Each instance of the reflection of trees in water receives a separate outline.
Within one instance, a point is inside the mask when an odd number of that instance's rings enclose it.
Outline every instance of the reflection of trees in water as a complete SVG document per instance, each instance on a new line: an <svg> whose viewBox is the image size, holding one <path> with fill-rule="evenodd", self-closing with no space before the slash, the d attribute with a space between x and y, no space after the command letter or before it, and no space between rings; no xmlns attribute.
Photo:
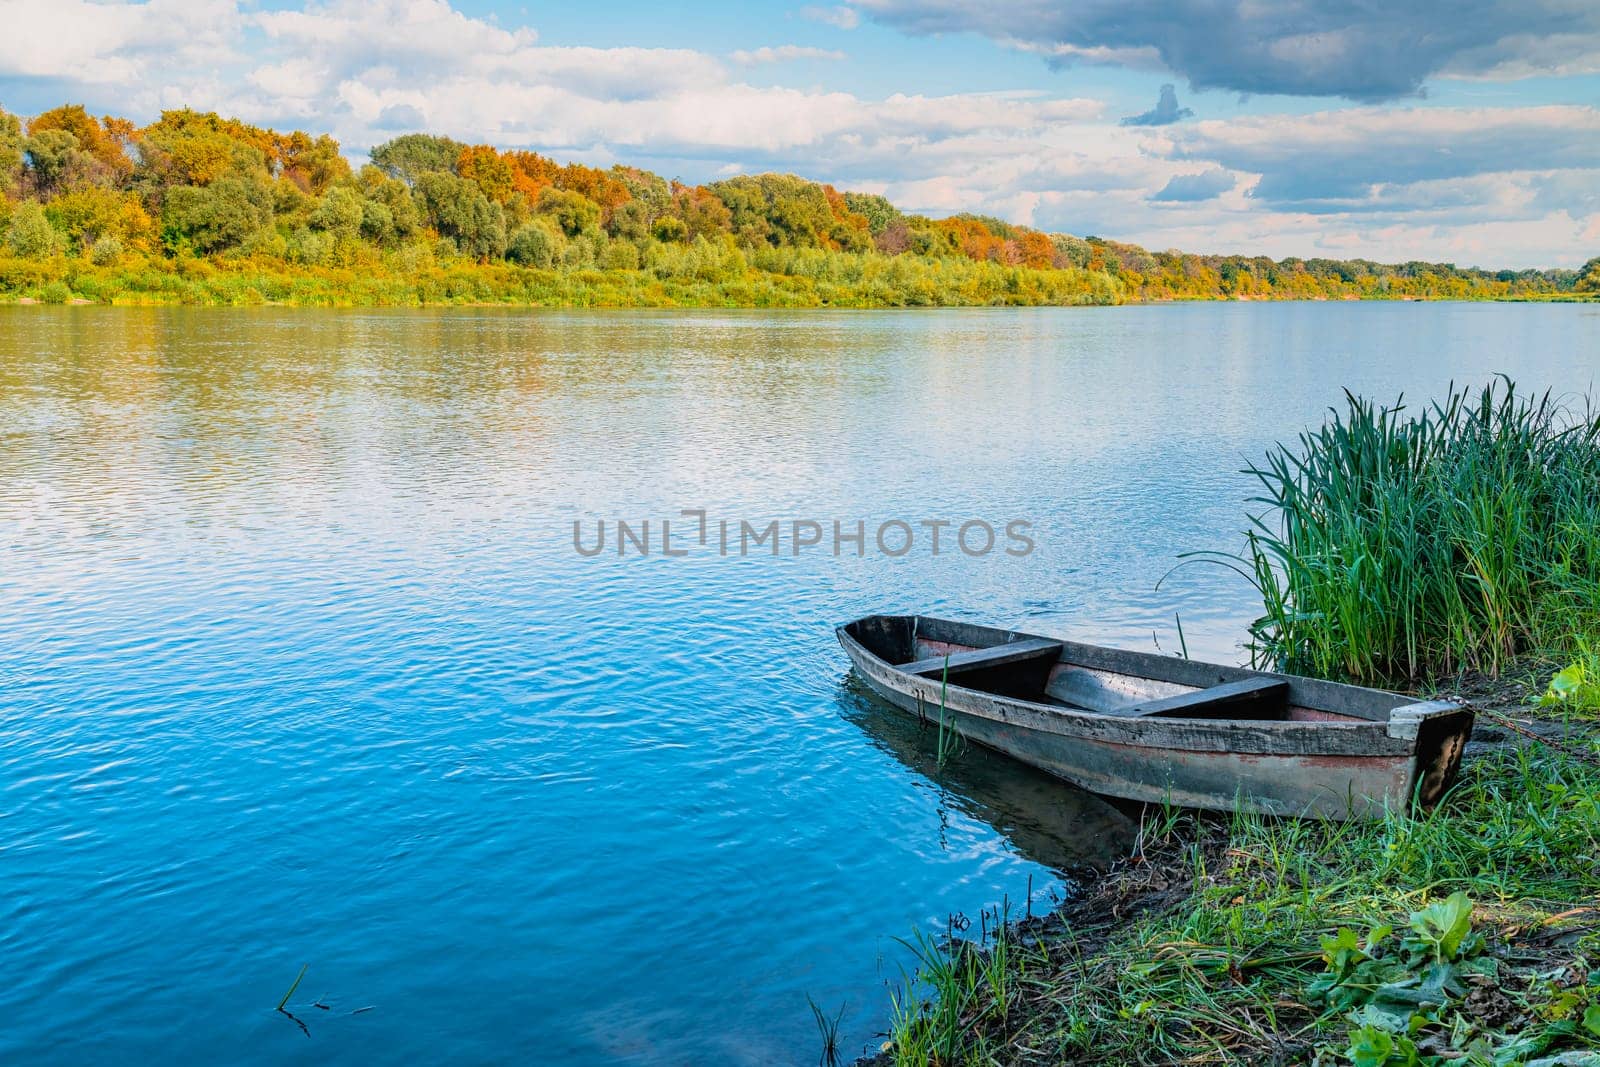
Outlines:
<svg viewBox="0 0 1600 1067"><path fill-rule="evenodd" d="M874 744L939 787L940 847L945 848L950 809L995 828L1026 858L1055 870L1105 866L1129 851L1137 828L1129 817L1106 800L974 743L966 745L959 756L939 767L936 728L873 698L852 674L841 685L837 693L845 718L863 731Z"/></svg>

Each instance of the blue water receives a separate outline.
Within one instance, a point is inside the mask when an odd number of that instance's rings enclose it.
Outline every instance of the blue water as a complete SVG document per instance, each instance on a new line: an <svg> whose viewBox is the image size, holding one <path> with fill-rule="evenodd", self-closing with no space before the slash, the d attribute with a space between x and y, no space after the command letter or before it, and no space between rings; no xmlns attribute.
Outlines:
<svg viewBox="0 0 1600 1067"><path fill-rule="evenodd" d="M1184 550L1235 546L1250 489L1243 462L1319 417L1343 389L1419 398L1505 370L1536 386L1581 390L1593 379L1600 309L1570 306L1306 304L878 314L390 312L0 308L0 1052L0 1062L257 1062L814 1063L819 1044L806 997L843 1015L847 1052L875 1042L904 953L896 938L1034 892L1037 907L1072 890L1058 870L1116 852L1118 824L1096 803L974 750L941 777L923 737L848 684L831 626L867 611L924 610L1133 647L1176 650L1178 613L1190 653L1234 661L1252 607L1247 589L1221 571L1186 568L1155 588ZM833 522L1027 521L1038 548L1027 556L908 553L717 554L717 520ZM676 558L577 554L571 524L673 519L675 539L690 531L681 509L708 510L713 542ZM292 1015L272 1010L305 964Z"/></svg>

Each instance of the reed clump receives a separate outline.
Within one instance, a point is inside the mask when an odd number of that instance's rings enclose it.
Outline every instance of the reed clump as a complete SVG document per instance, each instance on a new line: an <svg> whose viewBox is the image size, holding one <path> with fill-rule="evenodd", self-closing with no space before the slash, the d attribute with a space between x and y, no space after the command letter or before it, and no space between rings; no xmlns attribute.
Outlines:
<svg viewBox="0 0 1600 1067"><path fill-rule="evenodd" d="M1600 614L1600 413L1590 399L1564 400L1550 392L1528 397L1504 376L1477 391L1466 387L1414 414L1401 403L1388 408L1346 392L1346 409L1248 470L1264 487L1265 512L1254 517L1243 554L1207 554L1244 572L1262 594L1264 613L1251 629L1252 660L1260 667L1369 684L1406 685L1474 670L1495 676L1522 654L1567 656L1579 634L1595 633Z"/></svg>

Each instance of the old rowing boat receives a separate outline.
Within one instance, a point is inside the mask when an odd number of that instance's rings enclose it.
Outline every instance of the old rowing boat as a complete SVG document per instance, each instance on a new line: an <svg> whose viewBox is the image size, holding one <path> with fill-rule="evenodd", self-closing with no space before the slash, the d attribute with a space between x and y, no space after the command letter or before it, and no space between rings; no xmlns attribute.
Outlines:
<svg viewBox="0 0 1600 1067"><path fill-rule="evenodd" d="M1417 702L1393 693L1316 680L1089 645L924 616L873 615L838 628L838 639L866 685L896 707L1084 787L1113 797L1191 807L1332 818L1373 818L1392 811L1431 807L1454 780L1473 721L1472 711L1450 701Z"/></svg>

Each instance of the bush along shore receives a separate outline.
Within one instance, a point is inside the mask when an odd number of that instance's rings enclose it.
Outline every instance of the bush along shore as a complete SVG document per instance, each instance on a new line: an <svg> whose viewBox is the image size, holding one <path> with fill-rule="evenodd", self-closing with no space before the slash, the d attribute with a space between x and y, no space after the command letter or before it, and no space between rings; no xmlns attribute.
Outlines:
<svg viewBox="0 0 1600 1067"><path fill-rule="evenodd" d="M1415 412L1351 397L1323 428L1276 452L1258 470L1270 509L1253 522L1244 553L1216 558L1253 579L1265 606L1251 646L1258 665L1472 700L1481 718L1458 784L1432 812L1355 824L1146 810L1135 852L1089 883L1085 893L1053 916L985 925L978 939L916 939L918 965L891 1003L891 1028L873 1060L883 1064L1250 1063L1600 1067L1600 552L1600 417L1591 406L1522 395L1506 380Z"/></svg>
<svg viewBox="0 0 1600 1067"><path fill-rule="evenodd" d="M692 186L623 164L604 169L423 133L406 134L368 149L368 163L356 168L328 135L267 129L213 113L175 108L147 126L68 104L27 119L0 110L0 301L42 303L382 306L477 304L616 307L875 307L1104 304L1185 299L1474 299L1585 300L1600 296L1600 256L1575 269L1489 271L1440 263L1199 255L1039 230L968 213L939 219L902 211L885 198L782 174L743 175Z"/></svg>

